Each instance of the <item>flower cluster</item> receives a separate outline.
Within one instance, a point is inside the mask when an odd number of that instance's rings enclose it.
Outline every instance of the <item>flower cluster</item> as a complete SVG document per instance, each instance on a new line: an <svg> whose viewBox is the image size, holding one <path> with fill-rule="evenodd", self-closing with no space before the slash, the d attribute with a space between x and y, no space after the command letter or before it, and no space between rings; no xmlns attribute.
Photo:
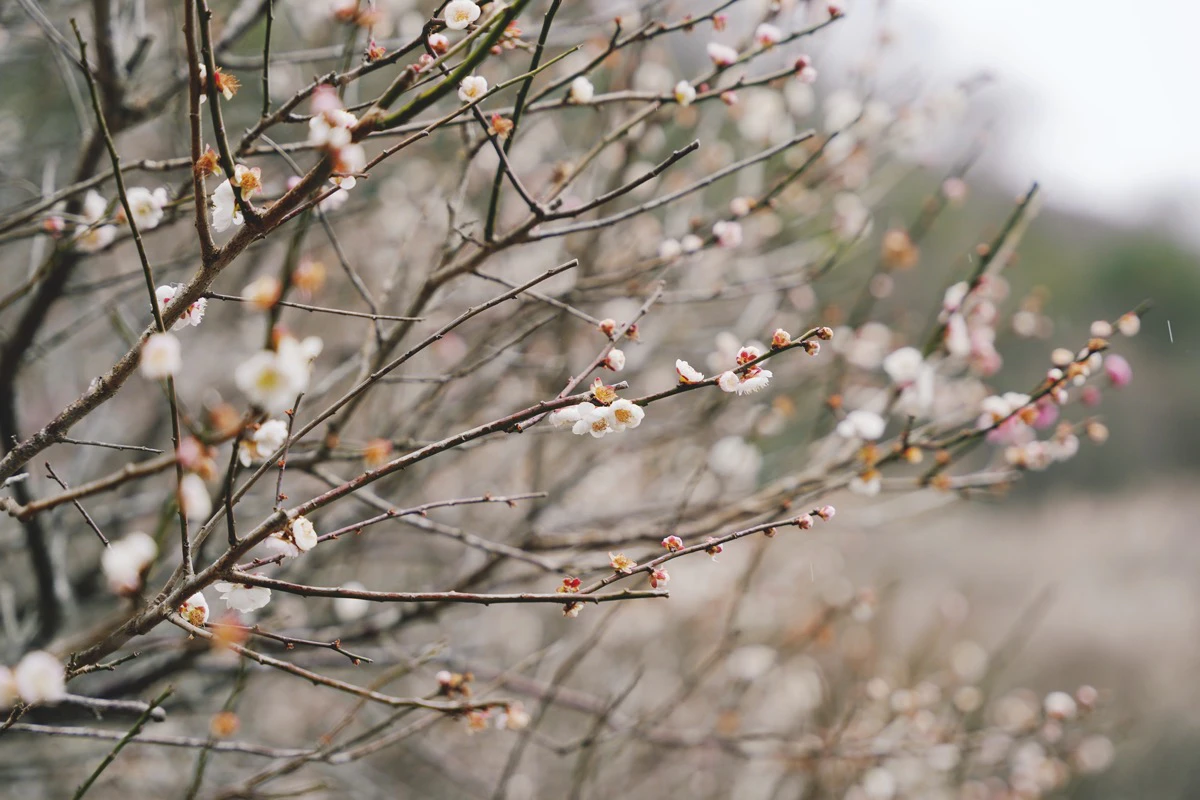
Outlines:
<svg viewBox="0 0 1200 800"><path fill-rule="evenodd" d="M616 393L597 378L592 394L601 405L586 401L550 412L550 424L557 429L569 429L576 435L590 434L594 438L601 438L611 433L617 433L638 427L646 415L644 410L633 401L616 397Z"/></svg>
<svg viewBox="0 0 1200 800"><path fill-rule="evenodd" d="M762 357L761 349L753 345L746 345L739 350L736 356L736 362L739 369L723 372L718 379L718 385L723 391L743 395L757 392L766 387L773 375L771 371L751 363Z"/></svg>

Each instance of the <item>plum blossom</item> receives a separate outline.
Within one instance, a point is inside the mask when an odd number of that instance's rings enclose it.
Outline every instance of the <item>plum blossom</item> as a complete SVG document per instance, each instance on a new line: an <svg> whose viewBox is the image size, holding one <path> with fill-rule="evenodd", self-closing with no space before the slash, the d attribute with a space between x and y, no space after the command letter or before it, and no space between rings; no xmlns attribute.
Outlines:
<svg viewBox="0 0 1200 800"><path fill-rule="evenodd" d="M343 597L334 597L332 604L335 617L342 622L353 622L368 615L371 605L371 601L357 597ZM362 591L367 588L359 581L350 581L343 584L342 588L352 591Z"/></svg>
<svg viewBox="0 0 1200 800"><path fill-rule="evenodd" d="M755 40L761 47L768 48L778 43L783 37L782 31L777 27L768 23L762 23L756 28L754 36Z"/></svg>
<svg viewBox="0 0 1200 800"><path fill-rule="evenodd" d="M461 101L465 103L469 103L479 99L488 91L488 84L486 78L479 76L469 76L464 78L459 87L458 96Z"/></svg>
<svg viewBox="0 0 1200 800"><path fill-rule="evenodd" d="M125 194L132 213L134 223L140 231L148 231L158 226L164 215L164 208L169 201L166 190L161 187L152 191L144 187L130 187Z"/></svg>
<svg viewBox="0 0 1200 800"><path fill-rule="evenodd" d="M706 51L709 57L716 66L723 67L733 65L738 59L738 52L732 47L715 42L710 42L707 46Z"/></svg>
<svg viewBox="0 0 1200 800"><path fill-rule="evenodd" d="M119 595L131 594L141 589L143 574L158 554L158 548L153 538L142 532L133 532L114 542L101 554L101 568L108 582L110 590Z"/></svg>
<svg viewBox="0 0 1200 800"><path fill-rule="evenodd" d="M733 248L738 246L742 243L743 237L742 227L739 223L734 221L720 220L713 225L713 234L719 246L726 248Z"/></svg>
<svg viewBox="0 0 1200 800"><path fill-rule="evenodd" d="M649 572L648 576L651 587L656 589L670 581L670 577L665 568L654 568Z"/></svg>
<svg viewBox="0 0 1200 800"><path fill-rule="evenodd" d="M179 614L192 625L199 627L204 625L209 620L209 606L207 600L201 592L197 592L181 604L178 610Z"/></svg>
<svg viewBox="0 0 1200 800"><path fill-rule="evenodd" d="M262 350L236 368L234 376L236 385L255 404L272 414L282 413L291 406L297 396L307 389L311 371L311 364L322 348L322 341L316 337L309 337L301 341L291 337L283 337L275 350Z"/></svg>
<svg viewBox="0 0 1200 800"><path fill-rule="evenodd" d="M702 382L704 379L704 374L692 367L688 362L678 358L675 363L675 369L680 383L691 384Z"/></svg>
<svg viewBox="0 0 1200 800"><path fill-rule="evenodd" d="M697 93L694 87L686 80L681 80L674 86L673 95L678 104L685 107L690 105L696 100Z"/></svg>
<svg viewBox="0 0 1200 800"><path fill-rule="evenodd" d="M812 63L812 59L806 55L799 55L794 62L794 68L797 79L803 84L810 84L815 83L818 73Z"/></svg>
<svg viewBox="0 0 1200 800"><path fill-rule="evenodd" d="M232 181L228 179L219 184L211 196L212 216L212 224L215 231L222 232L233 226L241 226L244 221L242 213L235 196L234 187L240 187L243 198L248 199L262 189L260 168L248 168L241 164L236 164L234 171L234 177Z"/></svg>
<svg viewBox="0 0 1200 800"><path fill-rule="evenodd" d="M610 564L611 568L616 571L626 573L630 572L633 568L637 566L637 562L621 553L617 553L609 552Z"/></svg>
<svg viewBox="0 0 1200 800"><path fill-rule="evenodd" d="M201 297L189 305L179 319L172 325L171 330L176 331L182 330L189 326L199 326L203 319L208 299ZM161 311L165 309L172 301L176 295L183 287L179 285L163 285L156 288L156 297Z"/></svg>
<svg viewBox="0 0 1200 800"><path fill-rule="evenodd" d="M627 399L618 399L609 407L613 417L613 430L617 432L638 427L641 423L645 415L644 409Z"/></svg>
<svg viewBox="0 0 1200 800"><path fill-rule="evenodd" d="M255 461L261 460L269 456L281 447L287 439L287 423L278 419L272 419L261 424L249 437L243 438L239 445L239 461L243 466L248 467Z"/></svg>
<svg viewBox="0 0 1200 800"><path fill-rule="evenodd" d="M481 11L477 4L468 0L452 0L446 6L443 12L443 19L447 28L451 30L463 30L479 18Z"/></svg>
<svg viewBox="0 0 1200 800"><path fill-rule="evenodd" d="M1120 355L1114 354L1108 357L1104 362L1104 367L1106 375L1113 386L1119 388L1126 386L1132 381L1132 369L1128 361Z"/></svg>
<svg viewBox="0 0 1200 800"><path fill-rule="evenodd" d="M298 558L301 553L299 549L291 540L288 534L280 533L274 533L267 537L262 544L263 548L266 552L263 557L269 559L280 557L284 559Z"/></svg>
<svg viewBox="0 0 1200 800"><path fill-rule="evenodd" d="M878 470L870 470L867 472L853 477L850 481L848 485L849 490L854 493L869 497L877 495L881 488L881 476Z"/></svg>
<svg viewBox="0 0 1200 800"><path fill-rule="evenodd" d="M185 515L189 521L197 521L206 520L212 512L212 502L206 485L202 477L194 473L190 473L183 476L179 484L179 500Z"/></svg>
<svg viewBox="0 0 1200 800"><path fill-rule="evenodd" d="M261 275L255 279L243 289L242 298L260 311L268 311L278 302L282 295L282 285L278 278L268 275Z"/></svg>
<svg viewBox="0 0 1200 800"><path fill-rule="evenodd" d="M571 81L568 98L571 102L577 104L586 104L590 103L594 95L594 87L590 80L584 76L580 76Z"/></svg>
<svg viewBox="0 0 1200 800"><path fill-rule="evenodd" d="M769 370L756 366L752 366L740 373L729 371L722 373L718 380L718 384L723 391L738 394L739 396L760 391L768 385L773 373Z"/></svg>
<svg viewBox="0 0 1200 800"><path fill-rule="evenodd" d="M82 252L91 253L104 249L115 239L117 231L115 226L107 224L98 224L105 218L108 204L101 195L94 190L89 190L85 196L81 212L82 217L85 223L75 240L75 247Z"/></svg>
<svg viewBox="0 0 1200 800"><path fill-rule="evenodd" d="M580 413L577 406L572 406L555 410L550 413L549 418L551 426L556 429L572 428L580 419Z"/></svg>
<svg viewBox="0 0 1200 800"><path fill-rule="evenodd" d="M603 366L608 369L614 371L619 371L624 368L626 361L626 357L623 351L617 348L613 348L609 352L604 361Z"/></svg>
<svg viewBox="0 0 1200 800"><path fill-rule="evenodd" d="M50 653L40 650L27 653L21 660L13 671L13 680L15 688L22 701L28 704L54 704L64 699L67 694L65 686L65 669L61 661Z"/></svg>
<svg viewBox="0 0 1200 800"><path fill-rule="evenodd" d="M886 427L886 422L879 414L864 410L854 410L849 412L836 428L837 434L845 438L854 438L872 441L879 439L883 434Z"/></svg>
<svg viewBox="0 0 1200 800"><path fill-rule="evenodd" d="M671 536L665 537L661 542L661 546L671 552L675 552L684 548L684 544L681 538L672 534Z"/></svg>
<svg viewBox="0 0 1200 800"><path fill-rule="evenodd" d="M213 588L220 593L220 599L225 601L227 608L243 613L249 613L264 607L271 601L271 590L265 587L219 581L213 584Z"/></svg>
<svg viewBox="0 0 1200 800"><path fill-rule="evenodd" d="M685 254L691 254L699 251L704 245L704 241L698 236L694 234L687 234L681 238L680 243L682 249Z"/></svg>
<svg viewBox="0 0 1200 800"><path fill-rule="evenodd" d="M144 377L151 380L160 380L176 374L182 367L181 350L179 340L170 333L155 333L148 337L142 347L139 362L139 370Z"/></svg>
<svg viewBox="0 0 1200 800"><path fill-rule="evenodd" d="M708 457L708 467L718 476L735 481L752 481L757 475L762 465L763 457L758 448L739 436L727 436L720 439L711 447Z"/></svg>
<svg viewBox="0 0 1200 800"><path fill-rule="evenodd" d="M598 407L588 402L582 402L575 407L579 415L579 419L573 423L572 432L577 435L589 434L594 438L601 438L607 434L616 430L616 419L611 407Z"/></svg>
<svg viewBox="0 0 1200 800"><path fill-rule="evenodd" d="M305 516L299 516L292 521L288 529L292 541L301 552L307 552L319 543L319 538L312 523Z"/></svg>
<svg viewBox="0 0 1200 800"><path fill-rule="evenodd" d="M659 243L658 256L661 260L668 262L673 261L681 256L683 252L681 243L677 240L672 238L668 238Z"/></svg>

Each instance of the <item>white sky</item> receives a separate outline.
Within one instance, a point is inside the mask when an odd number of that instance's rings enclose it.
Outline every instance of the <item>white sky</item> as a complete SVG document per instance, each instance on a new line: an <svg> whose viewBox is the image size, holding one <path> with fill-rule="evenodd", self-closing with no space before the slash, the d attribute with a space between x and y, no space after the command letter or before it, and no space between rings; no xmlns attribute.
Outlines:
<svg viewBox="0 0 1200 800"><path fill-rule="evenodd" d="M1035 179L1042 182L1048 201L1133 221L1161 217L1194 242L1200 235L1200 0L891 0L890 16L902 49L911 56L929 54L923 74L945 80L986 70L998 80L988 92L998 96L1004 113L1000 133L989 157L990 166L1016 191Z"/></svg>

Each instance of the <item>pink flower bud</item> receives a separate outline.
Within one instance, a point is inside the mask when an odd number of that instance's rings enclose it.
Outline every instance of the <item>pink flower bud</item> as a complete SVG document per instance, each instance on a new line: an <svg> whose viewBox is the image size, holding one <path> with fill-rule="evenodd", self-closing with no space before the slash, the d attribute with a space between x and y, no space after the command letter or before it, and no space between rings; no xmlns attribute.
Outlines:
<svg viewBox="0 0 1200 800"><path fill-rule="evenodd" d="M825 521L831 520L836 515L836 509L831 505L826 505L814 512Z"/></svg>
<svg viewBox="0 0 1200 800"><path fill-rule="evenodd" d="M1129 363L1126 359L1119 355L1108 355L1104 363L1105 373L1113 386L1119 388L1126 386L1132 381L1132 369Z"/></svg>

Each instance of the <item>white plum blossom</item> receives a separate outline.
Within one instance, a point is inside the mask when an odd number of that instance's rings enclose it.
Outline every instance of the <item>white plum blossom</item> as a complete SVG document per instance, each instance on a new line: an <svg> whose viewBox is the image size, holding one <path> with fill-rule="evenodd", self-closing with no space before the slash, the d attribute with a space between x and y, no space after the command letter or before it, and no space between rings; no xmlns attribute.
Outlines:
<svg viewBox="0 0 1200 800"><path fill-rule="evenodd" d="M844 438L856 438L871 441L879 439L883 434L886 424L885 420L878 414L870 411L862 410L854 410L849 412L836 428L837 433Z"/></svg>
<svg viewBox="0 0 1200 800"><path fill-rule="evenodd" d="M739 222L723 220L720 220L713 225L713 234L720 246L726 248L733 248L739 246L742 242L743 238L742 227Z"/></svg>
<svg viewBox="0 0 1200 800"><path fill-rule="evenodd" d="M181 349L179 341L176 337L169 333L156 333L149 336L143 345L139 361L139 370L144 377L151 380L160 380L177 374L182 366Z"/></svg>
<svg viewBox="0 0 1200 800"><path fill-rule="evenodd" d="M164 208L169 201L166 190L161 187L152 191L144 187L132 187L127 190L126 195L135 224L140 231L147 231L153 229L159 225L164 215Z"/></svg>
<svg viewBox="0 0 1200 800"><path fill-rule="evenodd" d="M873 470L867 475L857 475L851 479L848 485L849 490L857 494L869 497L877 495L881 488L881 476L878 471Z"/></svg>
<svg viewBox="0 0 1200 800"><path fill-rule="evenodd" d="M688 234L681 238L680 243L683 253L690 254L697 252L703 248L704 244L703 239L694 234Z"/></svg>
<svg viewBox="0 0 1200 800"><path fill-rule="evenodd" d="M954 357L964 358L970 355L972 347L970 332L965 317L960 313L952 313L947 320L944 341L947 353Z"/></svg>
<svg viewBox="0 0 1200 800"><path fill-rule="evenodd" d="M239 187L244 198L249 199L252 195L261 190L261 171L259 167L249 168L241 164L235 164L233 181L227 179L217 186L211 198L212 210L212 222L214 230L222 232L233 226L243 225L244 219L235 197L234 186Z"/></svg>
<svg viewBox="0 0 1200 800"><path fill-rule="evenodd" d="M706 51L709 57L716 66L729 66L736 62L738 58L737 50L729 46L715 42L710 42L707 46Z"/></svg>
<svg viewBox="0 0 1200 800"><path fill-rule="evenodd" d="M287 537L279 533L275 533L267 537L262 544L263 548L266 552L264 558L270 559L281 556L285 559L296 558L302 553L297 546Z"/></svg>
<svg viewBox="0 0 1200 800"><path fill-rule="evenodd" d="M189 521L197 521L206 520L212 512L212 504L208 489L203 479L195 473L189 473L184 475L179 484L179 499L185 515Z"/></svg>
<svg viewBox="0 0 1200 800"><path fill-rule="evenodd" d="M627 399L618 399L608 408L612 411L614 431L618 432L638 427L641 423L645 415L644 409Z"/></svg>
<svg viewBox="0 0 1200 800"><path fill-rule="evenodd" d="M461 82L458 93L459 99L465 103L469 103L479 99L488 91L488 84L486 78L479 76L468 76Z"/></svg>
<svg viewBox="0 0 1200 800"><path fill-rule="evenodd" d="M884 370L895 384L902 386L909 385L917 379L921 372L924 365L924 360L919 350L913 347L903 347L893 352L883 359L882 365Z"/></svg>
<svg viewBox="0 0 1200 800"><path fill-rule="evenodd" d="M311 369L311 362L321 351L322 343L318 337L309 337L300 342L289 336L280 340L276 350L263 350L238 366L234 375L237 386L255 404L272 414L281 413L290 407L298 395L307 390Z"/></svg>
<svg viewBox="0 0 1200 800"><path fill-rule="evenodd" d="M481 11L477 4L468 0L452 0L446 6L443 12L443 19L447 28L451 30L463 30L479 18Z"/></svg>
<svg viewBox="0 0 1200 800"><path fill-rule="evenodd" d="M701 382L705 379L703 374L694 368L686 361L679 359L675 363L675 368L680 383L692 384Z"/></svg>
<svg viewBox="0 0 1200 800"><path fill-rule="evenodd" d="M364 148L358 144L350 144L338 150L333 164L335 174L330 179L331 183L346 191L353 189L357 182L356 174L364 172L366 167L366 156Z"/></svg>
<svg viewBox="0 0 1200 800"><path fill-rule="evenodd" d="M366 616L370 612L371 601L362 598L352 597L334 597L332 606L335 617L341 622L353 622ZM342 584L343 589L351 591L362 591L367 588L359 581L350 581Z"/></svg>
<svg viewBox="0 0 1200 800"><path fill-rule="evenodd" d="M573 424L572 432L577 435L589 434L594 438L601 438L607 434L616 430L616 420L613 411L607 407L598 407L588 402L582 402L575 407L579 415L579 419Z"/></svg>
<svg viewBox="0 0 1200 800"><path fill-rule="evenodd" d="M571 81L568 97L571 102L577 104L586 104L590 103L594 96L594 87L590 80L584 76L580 76Z"/></svg>
<svg viewBox="0 0 1200 800"><path fill-rule="evenodd" d="M580 419L580 413L577 406L572 406L555 410L550 413L549 418L551 426L556 429L572 428Z"/></svg>
<svg viewBox="0 0 1200 800"><path fill-rule="evenodd" d="M22 701L28 704L54 704L65 698L67 694L65 686L65 668L60 660L48 652L39 650L27 653L21 660L13 671L13 679L16 690Z"/></svg>
<svg viewBox="0 0 1200 800"><path fill-rule="evenodd" d="M722 373L718 380L718 385L724 392L735 393L739 396L757 392L766 387L773 373L769 370L757 366L753 366L740 373L729 371Z"/></svg>
<svg viewBox="0 0 1200 800"><path fill-rule="evenodd" d="M263 459L269 456L281 447L287 439L287 423L282 420L274 419L262 423L252 435L243 439L239 446L239 460L242 465L248 467L255 461Z"/></svg>
<svg viewBox="0 0 1200 800"><path fill-rule="evenodd" d="M342 109L333 109L314 115L309 121L309 130L308 145L315 147L337 151L350 145L352 141L352 129L357 123L357 119L352 113Z"/></svg>
<svg viewBox="0 0 1200 800"><path fill-rule="evenodd" d="M193 625L199 627L204 625L209 620L209 606L207 600L202 592L197 592L184 601L178 610L180 615Z"/></svg>
<svg viewBox="0 0 1200 800"><path fill-rule="evenodd" d="M727 436L718 440L709 451L708 466L716 475L730 480L746 482L753 481L761 468L763 457L758 448L739 436Z"/></svg>
<svg viewBox="0 0 1200 800"><path fill-rule="evenodd" d="M299 516L293 520L288 529L292 541L301 552L307 552L319 543L319 538L312 523L305 516Z"/></svg>
<svg viewBox="0 0 1200 800"><path fill-rule="evenodd" d="M658 252L658 257L665 262L669 262L673 261L681 256L683 252L681 243L677 240L672 238L668 238L663 240L659 245Z"/></svg>
<svg viewBox="0 0 1200 800"><path fill-rule="evenodd" d="M690 105L696 100L697 93L694 87L686 80L681 80L674 86L673 95L678 104L685 107Z"/></svg>
<svg viewBox="0 0 1200 800"><path fill-rule="evenodd" d="M718 385L723 391L731 393L736 391L740 381L739 376L734 371L725 371L718 378Z"/></svg>
<svg viewBox="0 0 1200 800"><path fill-rule="evenodd" d="M96 252L105 248L115 239L117 231L115 226L107 224L99 224L106 214L108 204L101 195L94 190L89 190L85 196L81 213L85 224L75 240L75 247L83 252L89 253Z"/></svg>
<svg viewBox="0 0 1200 800"><path fill-rule="evenodd" d="M625 368L626 361L626 357L623 351L617 348L613 348L609 352L603 363L604 366L613 371L619 371Z"/></svg>
<svg viewBox="0 0 1200 800"><path fill-rule="evenodd" d="M963 280L950 286L946 291L943 298L943 309L948 312L953 312L959 310L963 303L970 289L969 284Z"/></svg>
<svg viewBox="0 0 1200 800"><path fill-rule="evenodd" d="M110 590L119 595L132 594L141 588L143 574L157 556L158 550L157 545L152 537L140 531L130 533L121 539L113 542L101 554L101 568L108 582Z"/></svg>
<svg viewBox="0 0 1200 800"><path fill-rule="evenodd" d="M200 326L206 310L207 298L202 297L191 303L177 321L171 327L171 331L178 331L190 326ZM156 288L156 295L160 310L164 310L171 302L182 287L174 285L163 285Z"/></svg>
<svg viewBox="0 0 1200 800"><path fill-rule="evenodd" d="M213 588L220 593L220 599L225 601L227 608L243 613L249 613L264 607L271 601L271 590L265 587L219 581L213 584Z"/></svg>

